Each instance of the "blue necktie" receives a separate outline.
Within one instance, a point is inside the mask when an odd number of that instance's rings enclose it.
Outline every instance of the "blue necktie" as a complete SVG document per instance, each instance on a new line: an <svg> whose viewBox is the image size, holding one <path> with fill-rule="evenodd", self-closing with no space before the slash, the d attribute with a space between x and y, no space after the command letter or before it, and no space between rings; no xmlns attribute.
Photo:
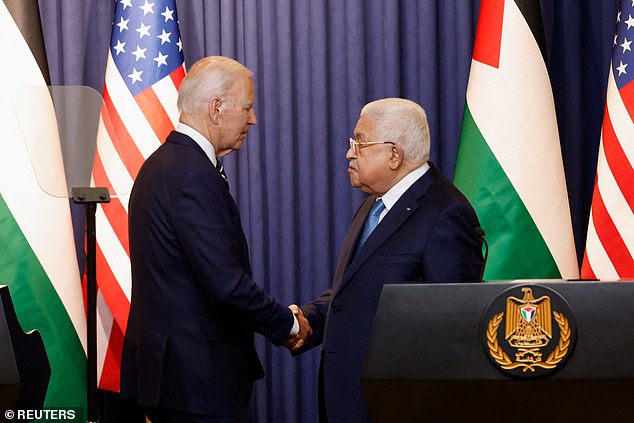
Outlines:
<svg viewBox="0 0 634 423"><path fill-rule="evenodd" d="M363 244L374 230L379 222L379 218L382 212L385 208L384 202L380 199L375 202L367 218L361 234L358 241L357 248L357 252Z"/></svg>

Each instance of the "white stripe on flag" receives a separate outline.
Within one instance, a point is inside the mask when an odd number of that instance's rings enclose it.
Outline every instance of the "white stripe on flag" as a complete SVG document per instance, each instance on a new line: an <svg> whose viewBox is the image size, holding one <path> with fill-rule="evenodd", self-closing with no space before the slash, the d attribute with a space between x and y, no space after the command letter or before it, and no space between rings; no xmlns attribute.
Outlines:
<svg viewBox="0 0 634 423"><path fill-rule="evenodd" d="M634 163L634 126L617 87L613 72L611 66L609 75L606 104L613 127L620 144L629 160L630 164Z"/></svg>
<svg viewBox="0 0 634 423"><path fill-rule="evenodd" d="M96 226L97 240L106 260L129 302L131 297L131 285L130 262L128 255L126 251L121 244L101 207L97 207L96 218ZM126 197L120 199L122 202L127 201Z"/></svg>
<svg viewBox="0 0 634 423"><path fill-rule="evenodd" d="M97 147L98 153L109 181L112 188L111 195L126 195L130 193L133 183L133 179L115 149L108 133L105 128L102 117L100 117L99 124L99 136L97 142ZM122 203L127 213L128 203Z"/></svg>
<svg viewBox="0 0 634 423"><path fill-rule="evenodd" d="M114 321L112 314L106 303L101 291L98 291L97 300L97 370L97 381L101 380L103 369L108 348L109 341L113 323Z"/></svg>
<svg viewBox="0 0 634 423"><path fill-rule="evenodd" d="M615 280L619 278L619 276L601 242L596 232L594 221L591 214L589 222L586 246L586 253L590 266L597 277L597 278L607 280Z"/></svg>
<svg viewBox="0 0 634 423"><path fill-rule="evenodd" d="M170 118L174 127L177 126L179 115L177 108L177 102L178 92L171 77L167 76L162 79L151 87Z"/></svg>
<svg viewBox="0 0 634 423"><path fill-rule="evenodd" d="M634 215L618 185L608 165L603 147L604 143L602 138L599 151L597 171L597 178L598 188L604 203L606 209L631 255L634 256Z"/></svg>

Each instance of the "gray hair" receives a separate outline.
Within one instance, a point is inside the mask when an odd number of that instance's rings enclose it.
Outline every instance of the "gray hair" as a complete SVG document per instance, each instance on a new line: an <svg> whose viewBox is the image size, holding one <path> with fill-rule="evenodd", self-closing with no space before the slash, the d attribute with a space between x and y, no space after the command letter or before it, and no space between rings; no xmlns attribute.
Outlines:
<svg viewBox="0 0 634 423"><path fill-rule="evenodd" d="M426 113L420 105L410 100L399 98L385 98L368 103L361 111L361 116L376 117L376 131L381 141L391 141L401 146L404 152L406 159L416 164L422 164L429 160L430 150L430 133Z"/></svg>
<svg viewBox="0 0 634 423"><path fill-rule="evenodd" d="M232 59L222 56L208 56L198 61L192 66L182 82L179 91L177 102L177 106L180 113L186 116L196 116L201 108L205 107L213 97L218 97L223 98L233 85L237 81L242 77L252 78L252 72L243 65Z"/></svg>

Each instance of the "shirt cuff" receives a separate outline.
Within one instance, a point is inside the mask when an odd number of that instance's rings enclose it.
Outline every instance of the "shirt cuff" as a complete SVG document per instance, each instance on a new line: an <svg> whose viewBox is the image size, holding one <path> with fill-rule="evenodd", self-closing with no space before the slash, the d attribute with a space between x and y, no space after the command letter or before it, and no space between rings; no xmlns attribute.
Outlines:
<svg viewBox="0 0 634 423"><path fill-rule="evenodd" d="M298 334L299 332L299 324L297 319L295 315L293 313L293 317L294 321L293 326L290 331L289 336L294 336Z"/></svg>

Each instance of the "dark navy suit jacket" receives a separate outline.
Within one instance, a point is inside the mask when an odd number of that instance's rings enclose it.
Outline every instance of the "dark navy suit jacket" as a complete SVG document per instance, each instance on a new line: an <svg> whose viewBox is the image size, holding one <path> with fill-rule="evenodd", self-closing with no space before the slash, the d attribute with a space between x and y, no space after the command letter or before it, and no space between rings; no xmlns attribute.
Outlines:
<svg viewBox="0 0 634 423"><path fill-rule="evenodd" d="M355 215L342 247L332 286L321 297L302 307L314 331L307 348L322 344L320 383L324 393L320 398L320 409L325 409L329 423L369 422L370 420L360 386L360 378L378 302L383 286L390 283L419 281L423 283L473 281L478 281L483 261L481 240L474 229L479 226L476 214L464 196L430 163L430 169L407 190L385 216L367 240L355 254L357 240L376 197L372 196L364 201Z"/></svg>
<svg viewBox="0 0 634 423"><path fill-rule="evenodd" d="M165 143L145 161L137 177L131 193L129 207L129 235L132 270L132 296L121 369L121 391L124 396L136 398L140 404L211 415L231 415L241 413L250 398L253 380L263 378L264 372L254 347L253 331L259 332L278 345L286 340L293 324L292 312L268 295L252 280L247 244L243 233L238 210L222 177L201 148L190 137L173 131Z"/></svg>

